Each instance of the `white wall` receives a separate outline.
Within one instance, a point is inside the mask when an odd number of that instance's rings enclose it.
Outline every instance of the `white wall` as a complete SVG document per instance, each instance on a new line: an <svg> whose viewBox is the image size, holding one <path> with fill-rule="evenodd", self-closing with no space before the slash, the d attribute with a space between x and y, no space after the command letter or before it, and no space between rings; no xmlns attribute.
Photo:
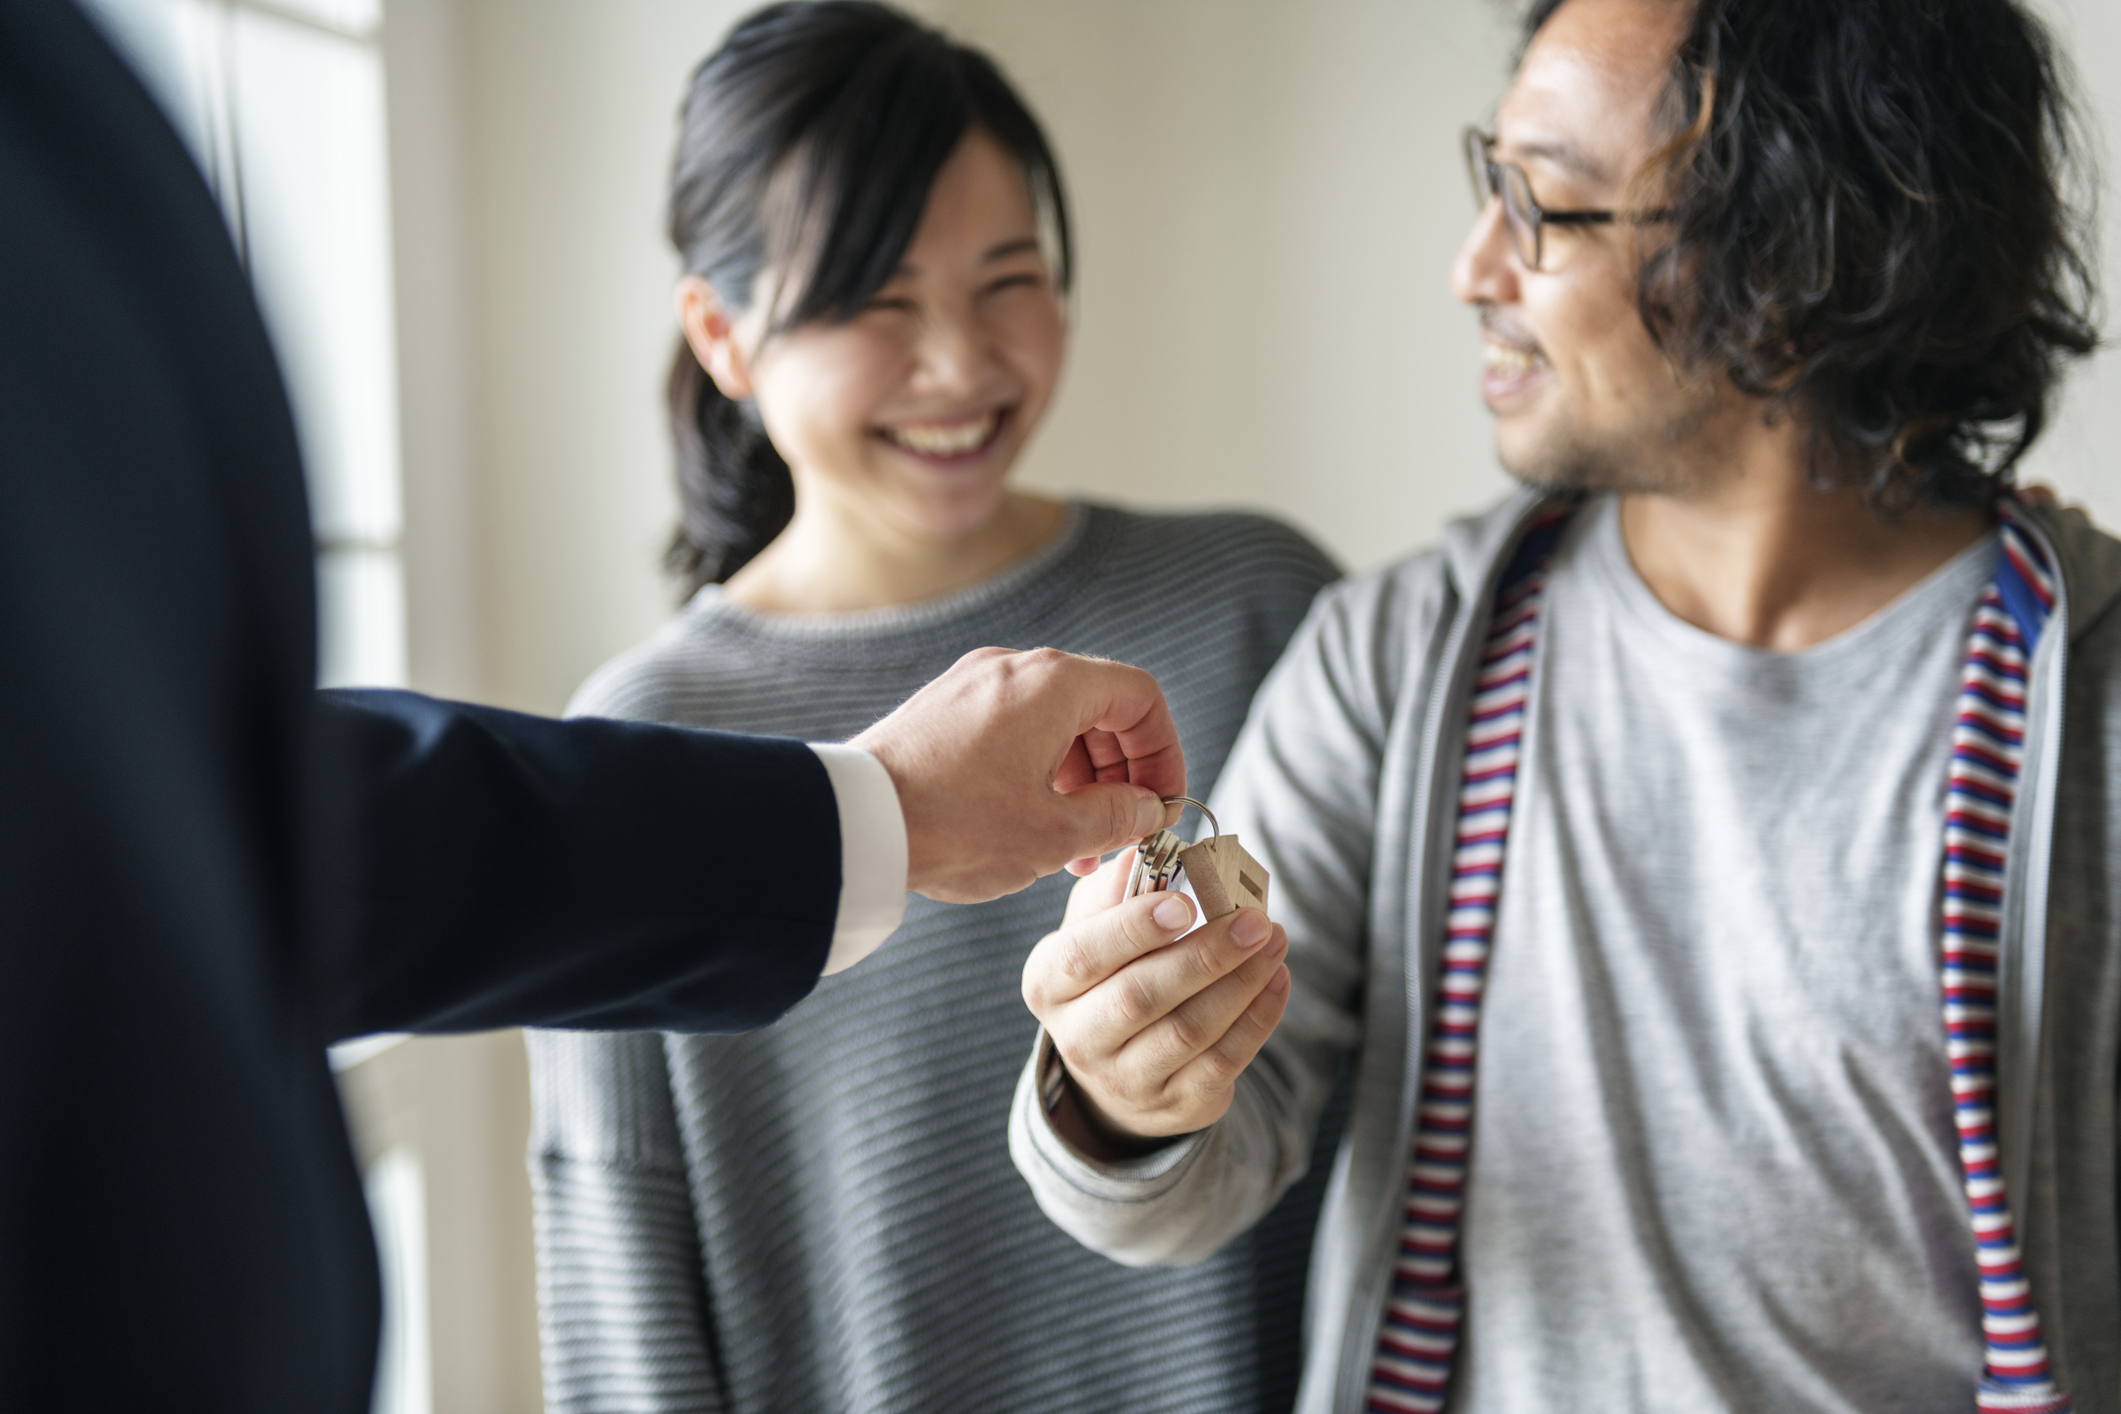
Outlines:
<svg viewBox="0 0 2121 1414"><path fill-rule="evenodd" d="M953 0L944 18L1000 57L1050 128L1079 209L1082 264L1076 345L1061 402L1025 468L1035 483L1141 504L1241 503L1269 508L1305 527L1353 566L1371 566L1433 538L1444 519L1494 499L1503 488L1473 389L1478 357L1472 322L1448 295L1447 266L1473 211L1455 139L1462 124L1485 116L1502 81L1511 36L1504 11L1475 1L1348 0L1320 5L1238 0L1089 0L1067 5Z"/></svg>
<svg viewBox="0 0 2121 1414"><path fill-rule="evenodd" d="M2099 523L2111 531L2121 527L2121 351L2109 346L2076 371L2065 388L2060 415L2047 437L2030 454L2021 478L2046 480L2090 508ZM2033 8L2048 18L2081 82L2094 156L2100 161L2099 235L2108 288L2121 289L2121 206L2121 7L2112 0L2032 0ZM2121 335L2121 322L2108 315L2105 337L2110 345Z"/></svg>

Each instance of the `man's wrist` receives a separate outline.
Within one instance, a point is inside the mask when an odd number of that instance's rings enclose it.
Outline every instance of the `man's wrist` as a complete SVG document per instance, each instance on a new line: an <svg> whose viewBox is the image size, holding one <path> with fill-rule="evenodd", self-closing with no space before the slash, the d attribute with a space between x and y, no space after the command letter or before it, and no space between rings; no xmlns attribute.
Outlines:
<svg viewBox="0 0 2121 1414"><path fill-rule="evenodd" d="M1117 1163L1137 1159L1169 1146L1183 1136L1145 1137L1118 1130L1102 1119L1096 1108L1071 1077L1056 1046L1046 1036L1038 1074L1039 1102L1054 1133L1081 1156L1099 1163Z"/></svg>

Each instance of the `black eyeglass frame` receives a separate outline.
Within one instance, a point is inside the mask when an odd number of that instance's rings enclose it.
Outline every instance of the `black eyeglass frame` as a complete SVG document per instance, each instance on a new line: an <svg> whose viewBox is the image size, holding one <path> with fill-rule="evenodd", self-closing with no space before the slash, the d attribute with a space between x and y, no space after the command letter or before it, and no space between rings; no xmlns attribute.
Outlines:
<svg viewBox="0 0 2121 1414"><path fill-rule="evenodd" d="M1632 214L1611 209L1550 210L1541 206L1532 195L1528 179L1519 164L1498 160L1491 154L1495 139L1476 125L1467 125L1462 131L1461 142L1477 208L1484 211L1489 200L1501 200L1515 252L1528 270L1539 271L1542 265L1544 228L1548 225L1581 227L1599 225L1651 223L1671 220L1671 212L1664 208Z"/></svg>

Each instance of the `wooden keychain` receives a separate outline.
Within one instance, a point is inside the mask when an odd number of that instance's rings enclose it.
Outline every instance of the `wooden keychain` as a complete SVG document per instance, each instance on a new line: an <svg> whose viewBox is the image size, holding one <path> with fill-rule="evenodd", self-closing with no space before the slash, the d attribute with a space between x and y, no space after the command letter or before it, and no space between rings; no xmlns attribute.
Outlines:
<svg viewBox="0 0 2121 1414"><path fill-rule="evenodd" d="M1125 898L1169 889L1182 869L1191 882L1204 920L1217 919L1245 906L1266 910L1269 875L1241 846L1234 835L1223 835L1214 816L1202 802L1184 796L1165 798L1164 803L1194 806L1210 824L1211 837L1189 846L1170 829L1159 830L1138 844ZM1034 1065L1041 1105L1049 1116L1057 1112L1067 1089L1067 1070L1058 1049L1042 1026L1037 1040Z"/></svg>
<svg viewBox="0 0 2121 1414"><path fill-rule="evenodd" d="M1184 870L1198 900L1204 921L1218 918L1245 906L1266 910L1269 873L1241 848L1235 835L1223 835L1213 814L1200 802L1184 796L1165 799L1164 804L1192 805L1209 822L1211 837L1189 846L1170 829L1162 829L1140 841L1125 897L1170 889L1179 870Z"/></svg>

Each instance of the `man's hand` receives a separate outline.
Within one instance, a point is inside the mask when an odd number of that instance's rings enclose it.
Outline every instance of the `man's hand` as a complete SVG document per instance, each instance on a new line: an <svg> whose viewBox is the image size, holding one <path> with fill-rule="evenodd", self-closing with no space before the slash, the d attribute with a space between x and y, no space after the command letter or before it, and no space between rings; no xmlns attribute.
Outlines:
<svg viewBox="0 0 2121 1414"><path fill-rule="evenodd" d="M1253 1059L1282 1016L1289 988L1284 931L1255 909L1241 909L1185 934L1196 913L1188 898L1168 891L1121 901L1130 860L1124 853L1075 887L1062 928L1041 941L1026 963L1022 985L1026 1003L1047 1029L1069 1072L1070 1090L1054 1120L1063 1137L1095 1159L1116 1160L1155 1146L1155 1140L1203 1129L1220 1118L1231 1102L1237 1077Z"/></svg>
<svg viewBox="0 0 2121 1414"><path fill-rule="evenodd" d="M987 647L967 655L883 720L851 741L882 763L898 791L908 837L908 888L944 902L978 902L1016 891L1067 865L1084 873L1104 853L1161 827L1176 807L1164 807L1162 798L1183 795L1186 774L1178 734L1157 683L1143 670L1046 649L1022 652Z"/></svg>

